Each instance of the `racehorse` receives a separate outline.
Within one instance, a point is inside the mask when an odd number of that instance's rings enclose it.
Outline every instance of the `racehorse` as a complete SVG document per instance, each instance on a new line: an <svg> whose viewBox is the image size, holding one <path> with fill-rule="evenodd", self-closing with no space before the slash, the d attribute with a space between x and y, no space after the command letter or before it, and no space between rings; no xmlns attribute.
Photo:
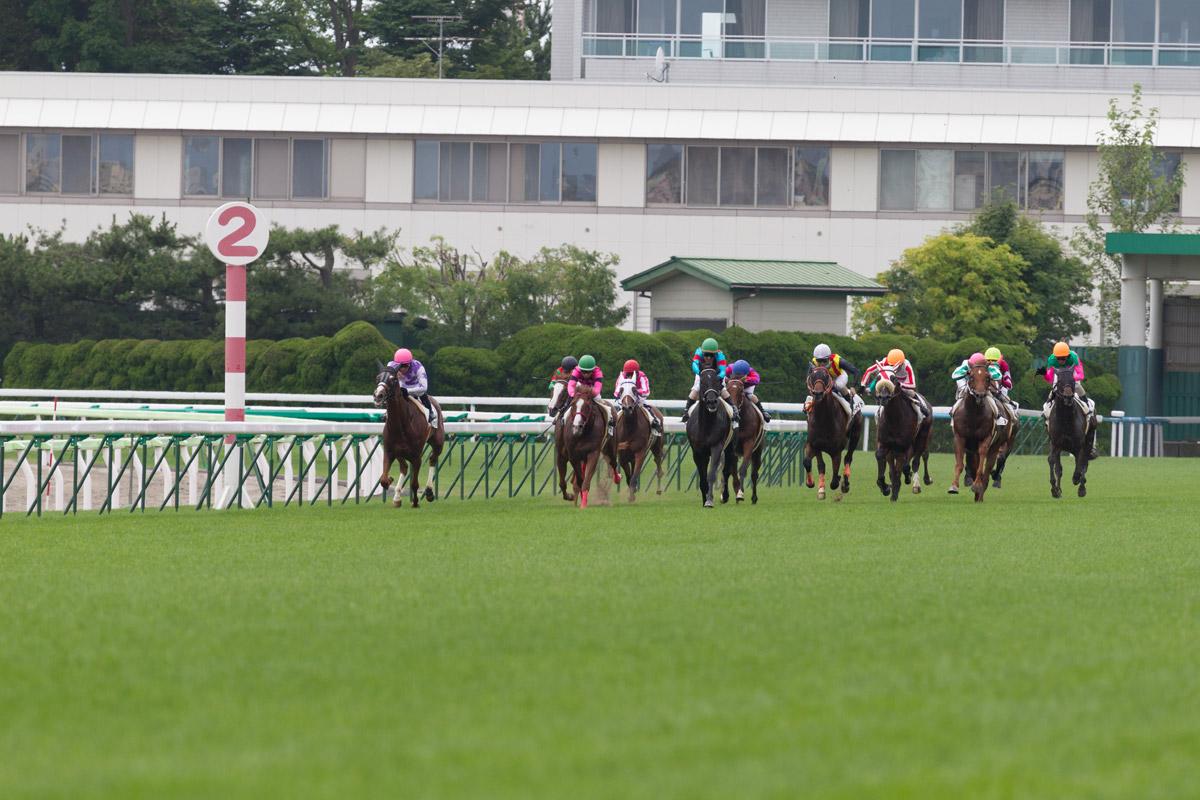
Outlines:
<svg viewBox="0 0 1200 800"><path fill-rule="evenodd" d="M987 364L980 364L970 368L967 376L966 389L951 411L952 426L955 442L955 470L948 493L957 494L959 490L959 480L964 467L968 449L974 452L972 473L970 486L977 502L982 502L988 485L988 476L993 471L1002 446L1009 440L1007 426L996 423L1003 414L998 401L991 393L991 379Z"/></svg>
<svg viewBox="0 0 1200 800"><path fill-rule="evenodd" d="M744 502L744 486L747 470L750 471L752 505L757 503L757 481L766 440L764 419L757 406L745 392L744 382L736 378L728 378L725 385L734 407L739 410L740 424L724 456L724 484L721 503L727 503L729 498L729 479L733 477L737 503Z"/></svg>
<svg viewBox="0 0 1200 800"><path fill-rule="evenodd" d="M699 400L694 406L686 425L687 434L698 476L698 481L704 508L713 508L713 491L726 449L732 439L732 421L725 409L721 397L722 383L715 369L707 368L700 372Z"/></svg>
<svg viewBox="0 0 1200 800"><path fill-rule="evenodd" d="M1052 496L1059 499L1062 495L1061 485L1062 467L1061 456L1064 451L1071 453L1075 460L1075 468L1072 478L1073 484L1078 485L1078 497L1086 497L1086 475L1095 434L1094 430L1089 430L1088 414L1078 404L1073 367L1054 368L1055 380L1052 392L1050 413L1046 421L1050 442L1050 452L1048 458Z"/></svg>
<svg viewBox="0 0 1200 800"><path fill-rule="evenodd" d="M808 390L814 400L808 415L808 430L803 463L806 475L806 486L813 489L812 460L816 457L819 474L817 499L824 499L826 495L824 454L829 454L832 463L833 475L830 487L834 490L834 501L840 501L844 493L850 492L851 463L862 436L863 423L862 416L848 411L834 389L834 382L827 368L815 365L809 371L806 381ZM843 449L845 453L843 467Z"/></svg>
<svg viewBox="0 0 1200 800"><path fill-rule="evenodd" d="M620 403L615 424L615 450L617 463L624 472L627 481L629 502L636 502L636 493L640 488L640 476L648 454L653 456L656 470L657 495L662 493L663 462L664 451L663 436L653 430L648 415L654 414L661 430L663 417L658 410L647 407L638 402L635 386L631 381L620 385Z"/></svg>
<svg viewBox="0 0 1200 800"><path fill-rule="evenodd" d="M992 487L997 489L1002 488L1002 478L1008 457L1016 443L1020 417L1015 413L1008 415L1007 435L1001 445L994 468L991 473ZM966 454L966 468L967 474L964 480L964 484L969 487L973 484L973 476L977 469L977 452L969 449ZM1005 411L1002 405L1001 412Z"/></svg>
<svg viewBox="0 0 1200 800"><path fill-rule="evenodd" d="M619 484L620 478L615 465L612 453L612 442L608 440L606 420L594 399L592 386L581 382L576 385L575 394L564 415L562 426L562 456L572 468L574 496L578 498L580 508L586 508L591 484L599 459L603 455L607 461L615 482ZM564 471L560 468L560 480L564 480ZM566 494L564 485L564 499L574 499Z"/></svg>
<svg viewBox="0 0 1200 800"><path fill-rule="evenodd" d="M377 376L377 386L372 396L376 408L387 408L383 440L384 465L380 484L385 493L392 483L390 468L393 461L399 463L399 478L393 497L393 507L402 507L401 486L408 477L411 504L414 509L419 507L417 484L425 445L430 447L430 455L426 486L423 493L425 501L432 502L437 500L434 485L439 459L445 443L444 415L436 399L429 398L437 416L436 427L429 424L425 409L400 386L396 374L384 369Z"/></svg>
<svg viewBox="0 0 1200 800"><path fill-rule="evenodd" d="M875 391L879 406L876 413L877 427L877 439L876 456L878 468L877 486L885 496L890 496L894 503L898 498L902 471L908 473L915 459L922 426L918 421L918 416L910 397L895 384L894 377L884 375L875 383ZM913 493L918 494L921 490L919 482L913 482ZM889 471L889 480L885 480L885 468Z"/></svg>

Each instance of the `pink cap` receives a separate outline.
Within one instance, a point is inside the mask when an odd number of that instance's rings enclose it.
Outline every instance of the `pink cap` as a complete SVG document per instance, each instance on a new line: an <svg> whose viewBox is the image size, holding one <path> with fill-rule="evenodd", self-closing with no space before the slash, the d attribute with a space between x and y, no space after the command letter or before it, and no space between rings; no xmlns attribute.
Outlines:
<svg viewBox="0 0 1200 800"><path fill-rule="evenodd" d="M399 364L411 363L413 360L413 356L410 350L406 348L399 348L394 355L393 360Z"/></svg>
<svg viewBox="0 0 1200 800"><path fill-rule="evenodd" d="M968 364L971 366L987 365L987 361L983 353L976 352L969 357Z"/></svg>

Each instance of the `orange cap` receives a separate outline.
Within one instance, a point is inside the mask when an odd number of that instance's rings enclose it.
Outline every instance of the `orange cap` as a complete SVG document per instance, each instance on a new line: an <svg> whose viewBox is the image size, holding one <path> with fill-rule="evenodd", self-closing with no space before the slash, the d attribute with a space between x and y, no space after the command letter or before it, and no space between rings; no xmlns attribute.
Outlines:
<svg viewBox="0 0 1200 800"><path fill-rule="evenodd" d="M905 354L902 350L895 348L890 351L887 355L886 359L888 366L895 366L903 362L906 358Z"/></svg>
<svg viewBox="0 0 1200 800"><path fill-rule="evenodd" d="M1057 357L1064 358L1068 357L1070 354L1070 348L1066 342L1059 342L1054 345L1053 351L1053 355Z"/></svg>

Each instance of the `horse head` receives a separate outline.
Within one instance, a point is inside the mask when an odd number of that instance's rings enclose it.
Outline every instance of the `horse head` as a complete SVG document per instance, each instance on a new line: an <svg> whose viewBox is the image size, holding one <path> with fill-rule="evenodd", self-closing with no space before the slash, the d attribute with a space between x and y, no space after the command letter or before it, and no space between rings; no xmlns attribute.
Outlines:
<svg viewBox="0 0 1200 800"><path fill-rule="evenodd" d="M744 380L730 377L725 381L725 388L729 393L732 404L735 408L741 407L745 390Z"/></svg>
<svg viewBox="0 0 1200 800"><path fill-rule="evenodd" d="M897 394L896 389L896 385L889 372L886 374L882 374L875 384L874 391L876 397L880 405L885 405Z"/></svg>
<svg viewBox="0 0 1200 800"><path fill-rule="evenodd" d="M717 411L721 395L722 386L716 368L704 368L700 374L700 395L707 412L713 413Z"/></svg>
<svg viewBox="0 0 1200 800"><path fill-rule="evenodd" d="M1076 393L1076 382L1073 367L1055 367L1054 374L1053 393L1056 401L1064 405L1068 405L1075 401Z"/></svg>
<svg viewBox="0 0 1200 800"><path fill-rule="evenodd" d="M618 395L620 404L622 409L629 410L635 407L638 403L638 399L635 382L631 380L621 380L618 384Z"/></svg>
<svg viewBox="0 0 1200 800"><path fill-rule="evenodd" d="M832 382L828 369L823 366L815 365L810 368L806 379L807 389L813 398L814 402L819 402L827 391L831 388Z"/></svg>
<svg viewBox="0 0 1200 800"><path fill-rule="evenodd" d="M377 408L385 408L394 395L398 382L395 374L385 369L380 372L377 376L377 385L374 391L373 396L374 406Z"/></svg>
<svg viewBox="0 0 1200 800"><path fill-rule="evenodd" d="M575 396L572 402L573 410L572 426L576 434L581 433L591 420L594 403L593 404L594 394L592 386L577 382Z"/></svg>
<svg viewBox="0 0 1200 800"><path fill-rule="evenodd" d="M990 393L991 381L990 373L987 365L980 364L970 367L968 376L967 385L968 392L977 402L981 401Z"/></svg>

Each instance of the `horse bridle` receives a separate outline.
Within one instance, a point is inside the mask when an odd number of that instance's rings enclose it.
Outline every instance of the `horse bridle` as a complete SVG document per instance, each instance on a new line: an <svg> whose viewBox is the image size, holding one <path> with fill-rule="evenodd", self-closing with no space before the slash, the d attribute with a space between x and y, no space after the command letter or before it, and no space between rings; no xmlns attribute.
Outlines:
<svg viewBox="0 0 1200 800"><path fill-rule="evenodd" d="M990 392L990 374L986 365L977 365L969 367L968 377L966 387L969 393L977 400L984 399ZM977 391L974 387L973 382L978 370L983 372L981 373L987 376L987 380L985 387L982 391Z"/></svg>
<svg viewBox="0 0 1200 800"><path fill-rule="evenodd" d="M380 386L384 387L384 394L381 402L378 398L374 401L377 407L381 408L386 406L389 401L393 398L398 381L397 376L391 372L386 370L377 375L377 382L376 393Z"/></svg>
<svg viewBox="0 0 1200 800"><path fill-rule="evenodd" d="M1067 367L1056 367L1054 371L1055 378L1052 392L1057 402L1063 405L1069 405L1075 402L1077 395L1075 388L1074 372L1073 368ZM1064 376L1071 379L1069 383L1063 380ZM1070 389L1069 393L1062 389Z"/></svg>
<svg viewBox="0 0 1200 800"><path fill-rule="evenodd" d="M720 397L720 390L710 386L703 390L701 396L707 410L711 413L716 411ZM701 376L703 380L704 373L709 372L715 377L717 373L715 369L710 368L706 368L701 371Z"/></svg>
<svg viewBox="0 0 1200 800"><path fill-rule="evenodd" d="M813 395L814 400L819 400L829 388L831 382L828 368L818 365L812 368L809 372L806 381L808 391ZM816 388L818 382L821 388Z"/></svg>

